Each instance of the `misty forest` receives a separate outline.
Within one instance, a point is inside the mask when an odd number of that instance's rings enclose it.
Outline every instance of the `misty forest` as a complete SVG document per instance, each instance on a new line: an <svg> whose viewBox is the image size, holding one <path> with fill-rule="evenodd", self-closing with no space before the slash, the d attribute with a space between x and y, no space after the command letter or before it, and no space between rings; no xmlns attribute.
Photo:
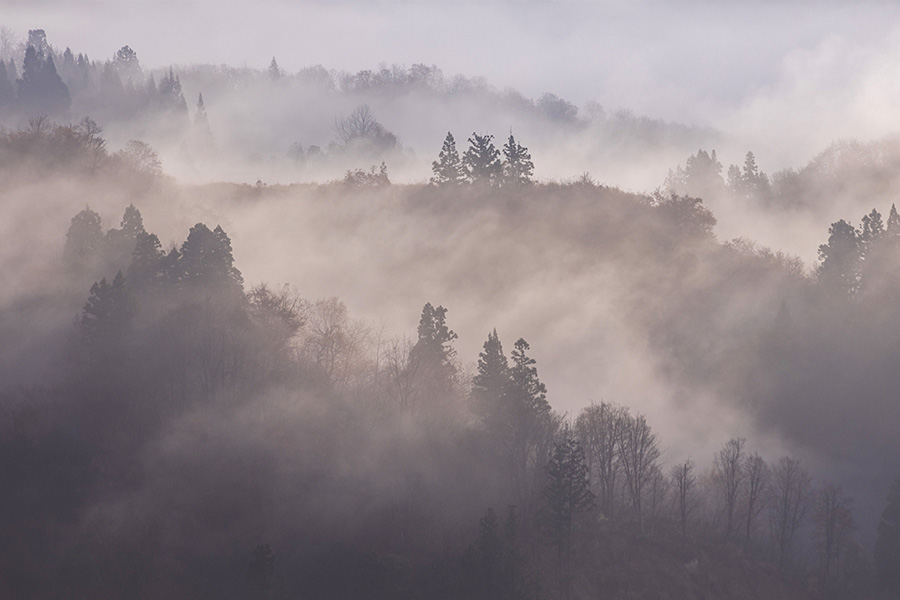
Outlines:
<svg viewBox="0 0 900 600"><path fill-rule="evenodd" d="M0 589L1 598L470 599L900 599L900 195L900 134L837 140L791 166L780 167L759 148L741 147L723 130L572 102L550 92L535 97L425 64L380 66L352 73L315 66L289 71L274 56L267 68L201 64L144 65L128 45L101 57L51 45L53 30L0 31Z"/></svg>

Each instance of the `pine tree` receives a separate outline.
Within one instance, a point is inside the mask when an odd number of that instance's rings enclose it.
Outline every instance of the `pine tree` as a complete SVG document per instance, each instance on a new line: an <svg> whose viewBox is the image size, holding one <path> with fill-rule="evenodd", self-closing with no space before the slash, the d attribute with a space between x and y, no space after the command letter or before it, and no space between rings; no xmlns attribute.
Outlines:
<svg viewBox="0 0 900 600"><path fill-rule="evenodd" d="M502 179L503 185L517 186L531 185L534 167L529 150L516 142L514 137L511 132L508 141L503 148L504 161L502 167Z"/></svg>
<svg viewBox="0 0 900 600"><path fill-rule="evenodd" d="M838 296L849 296L854 294L859 290L860 274L861 246L861 234L851 225L843 220L831 224L827 243L819 246L819 256L821 263L818 269L818 280L829 292Z"/></svg>
<svg viewBox="0 0 900 600"><path fill-rule="evenodd" d="M86 363L101 366L108 364L120 358L128 343L128 337L135 312L134 300L123 274L119 271L110 285L105 278L91 286L91 294L83 309L80 325L81 339L84 351L83 358Z"/></svg>
<svg viewBox="0 0 900 600"><path fill-rule="evenodd" d="M84 210L73 217L66 235L66 240L64 250L64 260L68 268L80 271L87 267L97 256L103 242L103 235L100 215L86 206Z"/></svg>
<svg viewBox="0 0 900 600"><path fill-rule="evenodd" d="M15 99L15 89L12 82L8 76L6 65L3 60L0 60L0 111L11 109L14 105Z"/></svg>
<svg viewBox="0 0 900 600"><path fill-rule="evenodd" d="M461 183L465 180L465 174L462 162L456 147L455 140L452 133L448 132L439 155L438 160L432 163L432 170L434 175L429 182L433 185L439 186L448 185L457 185Z"/></svg>
<svg viewBox="0 0 900 600"><path fill-rule="evenodd" d="M274 56L273 57L267 72L268 76L271 81L276 81L280 79L283 74Z"/></svg>
<svg viewBox="0 0 900 600"><path fill-rule="evenodd" d="M448 328L446 324L446 317L447 309L441 306L435 308L429 303L425 303L417 330L417 341L410 352L411 361L415 359L439 368L449 375L455 374L455 367L452 362L455 355L455 351L452 346L452 342L457 339L457 334Z"/></svg>
<svg viewBox="0 0 900 600"><path fill-rule="evenodd" d="M495 328L489 335L483 346L483 350L479 355L477 366L477 372L472 381L472 396L480 404L482 409L489 413L496 410L496 406L500 401L510 384L510 375L508 362Z"/></svg>
<svg viewBox="0 0 900 600"><path fill-rule="evenodd" d="M895 204L892 204L887 223L886 232L888 235L896 238L900 236L900 215L897 210Z"/></svg>
<svg viewBox="0 0 900 600"><path fill-rule="evenodd" d="M499 159L500 151L495 148L492 135L480 136L474 133L468 140L469 146L464 155L462 161L466 176L471 183L481 186L493 186L498 184L502 173L502 165Z"/></svg>
<svg viewBox="0 0 900 600"><path fill-rule="evenodd" d="M20 107L26 114L34 116L59 116L64 115L68 112L71 102L69 91L57 72L51 55L46 56L33 45L29 45L25 54L22 77L18 82L18 103Z"/></svg>
<svg viewBox="0 0 900 600"><path fill-rule="evenodd" d="M554 445L550 460L545 467L547 482L542 493L543 503L537 515L538 523L545 542L556 548L558 560L560 587L565 598L570 597L571 581L571 565L573 554L573 545L575 517L578 513L592 510L594 503L594 495L590 490L589 473L583 448L567 428L561 439Z"/></svg>
<svg viewBox="0 0 900 600"><path fill-rule="evenodd" d="M863 228L861 233L860 240L866 250L885 232L885 230L881 214L874 208L871 212L862 218Z"/></svg>
<svg viewBox="0 0 900 600"><path fill-rule="evenodd" d="M527 356L526 352L530 349L530 345L521 337L515 344L514 349L511 354L513 365L510 371L513 388L526 408L536 414L545 414L550 412L550 406L546 399L546 387L538 378L536 365L536 360Z"/></svg>
<svg viewBox="0 0 900 600"><path fill-rule="evenodd" d="M242 290L243 280L240 271L235 268L230 239L220 225L211 231L202 223L197 223L190 231L187 239L182 245L179 262L181 274L180 280L193 286L237 292Z"/></svg>

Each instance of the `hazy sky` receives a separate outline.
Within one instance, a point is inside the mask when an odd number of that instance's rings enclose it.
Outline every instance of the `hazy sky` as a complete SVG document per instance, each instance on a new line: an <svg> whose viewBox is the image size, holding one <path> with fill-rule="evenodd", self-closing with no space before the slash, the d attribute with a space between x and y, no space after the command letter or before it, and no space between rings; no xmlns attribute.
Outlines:
<svg viewBox="0 0 900 600"><path fill-rule="evenodd" d="M533 97L549 90L581 105L592 98L613 109L627 107L645 115L704 124L720 124L735 109L749 110L794 80L800 70L822 68L838 80L813 82L840 88L848 66L869 69L873 60L897 55L900 8L894 4L814 1L798 2L526 1L482 2L454 0L373 2L101 1L44 2L0 0L0 23L23 37L28 29L44 28L52 44L87 53L94 59L105 59L128 43L147 67L199 62L265 68L273 56L289 72L314 63L341 70L375 68L380 64L436 63L447 74L482 75L497 87L512 86Z"/></svg>

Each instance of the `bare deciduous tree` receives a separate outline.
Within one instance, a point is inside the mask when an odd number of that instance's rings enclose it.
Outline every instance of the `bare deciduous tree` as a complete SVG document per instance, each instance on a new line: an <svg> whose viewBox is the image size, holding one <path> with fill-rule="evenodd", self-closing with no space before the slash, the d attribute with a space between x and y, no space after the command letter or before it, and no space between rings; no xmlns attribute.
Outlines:
<svg viewBox="0 0 900 600"><path fill-rule="evenodd" d="M783 456L772 468L772 478L770 508L770 528L776 560L781 570L786 568L795 535L810 507L811 501L811 479L807 471L803 468L798 460Z"/></svg>
<svg viewBox="0 0 900 600"><path fill-rule="evenodd" d="M633 508L637 515L641 532L644 532L644 499L645 491L660 455L660 451L656 434L651 429L643 414L626 419L620 433L620 441L622 464L626 485Z"/></svg>
<svg viewBox="0 0 900 600"><path fill-rule="evenodd" d="M744 504L745 527L744 536L744 549L748 549L754 524L758 516L766 506L768 488L771 476L771 472L765 460L758 454L754 453L746 458L743 466L745 483Z"/></svg>
<svg viewBox="0 0 900 600"><path fill-rule="evenodd" d="M611 403L602 402L598 405L592 405L584 409L576 420L575 429L586 451L588 462L598 486L599 509L608 518L613 518L615 510L615 495L621 471L620 440L621 429L624 425L628 416L625 408Z"/></svg>
<svg viewBox="0 0 900 600"><path fill-rule="evenodd" d="M725 515L724 536L726 540L730 539L734 530L737 507L744 480L743 461L744 456L743 449L746 441L742 438L732 438L724 446L716 455L714 461L714 467L712 476L714 485L719 493Z"/></svg>
<svg viewBox="0 0 900 600"><path fill-rule="evenodd" d="M693 461L689 459L673 468L671 476L674 490L676 509L682 534L682 538L686 540L687 536L687 524L690 517L696 507L696 478L693 473L694 467Z"/></svg>

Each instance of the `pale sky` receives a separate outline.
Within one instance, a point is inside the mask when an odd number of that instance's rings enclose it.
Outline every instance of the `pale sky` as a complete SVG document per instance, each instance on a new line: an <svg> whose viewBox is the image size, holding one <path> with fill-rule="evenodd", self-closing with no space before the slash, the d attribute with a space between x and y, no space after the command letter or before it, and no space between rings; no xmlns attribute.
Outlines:
<svg viewBox="0 0 900 600"><path fill-rule="evenodd" d="M592 99L612 108L628 107L640 114L701 124L720 124L723 114L752 102L756 96L783 85L792 65L837 45L849 52L880 56L897 54L900 8L896 4L813 1L802 2L524 1L487 2L465 1L314 2L162 1L154 0L45 2L0 0L0 24L24 38L28 29L44 28L52 45L86 53L95 60L109 58L124 44L133 47L145 68L192 62L266 68L273 55L288 72L316 64L341 71L377 68L380 63L408 65L419 62L440 66L446 75L483 76L497 88L511 86L534 98L549 90L580 105Z"/></svg>

